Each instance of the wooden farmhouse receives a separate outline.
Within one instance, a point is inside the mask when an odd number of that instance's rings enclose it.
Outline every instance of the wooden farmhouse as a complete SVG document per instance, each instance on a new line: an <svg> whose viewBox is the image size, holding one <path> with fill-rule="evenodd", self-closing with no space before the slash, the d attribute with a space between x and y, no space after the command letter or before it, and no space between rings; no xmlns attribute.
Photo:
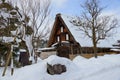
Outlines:
<svg viewBox="0 0 120 80"><path fill-rule="evenodd" d="M60 14L57 14L54 22L53 28L52 28L50 36L48 42L48 47L47 49L43 49L42 52L50 52L46 55L55 54L59 55L58 56L70 58L71 55L84 54L90 54L92 53L93 55L93 47L92 49L93 45L92 42L87 36L86 37L82 31L80 31L78 26L73 25L72 21L76 20L75 19L75 17L72 17ZM111 42L111 39L107 39L102 41L97 45L98 47L98 53L103 53L110 52L111 47L112 49L112 45L114 41L113 39Z"/></svg>
<svg viewBox="0 0 120 80"><path fill-rule="evenodd" d="M64 21L61 16L61 14L57 14L55 20L52 30L50 36L48 43L48 47L52 47L53 46L57 48L57 54L58 56L67 57L69 58L69 54L79 54L80 52L80 47L81 49L80 45L76 40L73 35Z"/></svg>

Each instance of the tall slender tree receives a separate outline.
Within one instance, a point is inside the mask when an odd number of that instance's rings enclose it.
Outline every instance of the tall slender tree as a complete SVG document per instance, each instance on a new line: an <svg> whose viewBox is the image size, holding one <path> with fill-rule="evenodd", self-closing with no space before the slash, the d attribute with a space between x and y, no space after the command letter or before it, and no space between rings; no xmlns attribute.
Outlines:
<svg viewBox="0 0 120 80"><path fill-rule="evenodd" d="M19 2L21 10L21 12L24 14L22 15L29 16L29 18L26 18L25 24L27 21L28 20L30 20L30 23L29 23L33 30L32 38L31 41L33 46L33 50L31 52L31 56L35 55L32 53L36 52L34 50L34 48L38 46L36 45L34 45L34 41L36 41L36 44L38 44L38 40L39 42L42 38L46 37L49 32L49 27L48 29L49 24L48 26L50 11L51 11L50 6L51 0L18 0L21 2Z"/></svg>
<svg viewBox="0 0 120 80"><path fill-rule="evenodd" d="M112 36L112 30L117 27L118 23L118 20L117 19L112 17L113 16L102 16L102 12L104 8L104 7L101 6L100 1L101 0L86 0L84 4L82 5L81 6L83 10L82 14L79 18L78 16L78 21L75 22L74 20L73 24L81 27L79 27L80 29L80 30L84 32L86 36L87 36L92 40L94 53L96 58L97 58L97 45L100 40L103 40L108 37Z"/></svg>

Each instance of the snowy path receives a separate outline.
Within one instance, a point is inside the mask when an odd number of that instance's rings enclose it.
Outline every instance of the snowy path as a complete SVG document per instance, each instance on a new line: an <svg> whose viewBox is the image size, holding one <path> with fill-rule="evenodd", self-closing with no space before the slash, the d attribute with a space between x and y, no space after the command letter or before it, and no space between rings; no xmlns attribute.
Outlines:
<svg viewBox="0 0 120 80"><path fill-rule="evenodd" d="M106 78L109 77L110 78L109 76L114 77L110 75L114 75L115 76L116 74L120 74L120 71L119 70L120 70L120 65L119 66L113 66L113 67L104 68L94 72L94 71L92 73L84 75L81 78L79 78L80 80L95 80L95 79L92 78L96 78L96 80L102 80L103 78ZM120 80L120 78L119 79L114 79L114 80ZM97 78L99 76L99 79ZM107 79L104 79L104 80L107 80ZM109 80L110 80L110 79ZM112 80L112 79L111 80Z"/></svg>
<svg viewBox="0 0 120 80"><path fill-rule="evenodd" d="M105 55L107 56L100 57L97 59L92 58L90 59L84 59L81 57L79 57L79 59L75 61L72 61L76 63L76 65L78 65L81 71L80 71L79 75L82 75L77 79L75 80L120 80L120 77L117 75L120 74L120 61L119 63L120 59L120 55L111 55L113 56Z"/></svg>
<svg viewBox="0 0 120 80"><path fill-rule="evenodd" d="M104 69L89 75L85 76L79 79L81 80L120 80L120 77L118 77L118 74L120 74L120 66L114 66L116 67L111 67L107 69ZM113 79L113 78L114 78L115 79Z"/></svg>

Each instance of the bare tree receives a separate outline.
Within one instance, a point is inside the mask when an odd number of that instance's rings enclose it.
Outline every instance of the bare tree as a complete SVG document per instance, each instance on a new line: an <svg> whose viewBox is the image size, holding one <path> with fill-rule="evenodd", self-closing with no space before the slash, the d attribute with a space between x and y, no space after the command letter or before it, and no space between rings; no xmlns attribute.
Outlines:
<svg viewBox="0 0 120 80"><path fill-rule="evenodd" d="M82 30L85 34L87 36L92 40L94 52L96 59L97 57L97 45L100 40L104 40L106 37L110 37L112 35L111 31L115 28L117 27L118 22L119 21L111 16L102 16L102 12L105 7L101 7L100 4L99 0L86 0L86 1L82 6L83 12L81 17L78 17L78 22L76 23L77 22L72 23L78 26L80 26L80 30Z"/></svg>
<svg viewBox="0 0 120 80"><path fill-rule="evenodd" d="M49 0L20 0L19 4L20 3L21 10L23 14L26 18L25 24L26 23L30 24L31 28L32 26L33 32L32 37L32 41L34 44L34 39L38 39L35 41L37 41L43 38L44 37L46 37L49 32L48 26L50 11L50 5L51 1ZM33 43L33 47L35 47L34 45ZM30 21L29 23L27 22Z"/></svg>

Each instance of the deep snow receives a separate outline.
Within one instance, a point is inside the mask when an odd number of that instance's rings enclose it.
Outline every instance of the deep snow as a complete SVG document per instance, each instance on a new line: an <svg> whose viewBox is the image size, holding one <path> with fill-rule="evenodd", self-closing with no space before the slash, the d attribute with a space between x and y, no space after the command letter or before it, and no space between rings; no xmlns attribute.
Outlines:
<svg viewBox="0 0 120 80"><path fill-rule="evenodd" d="M10 68L7 69L7 72L5 76L3 77L1 76L3 71L3 68L0 68L0 80L120 80L120 54L113 54L115 55L111 55L99 56L97 59L93 58L87 59L80 56L78 56L71 61L71 60L65 58L54 56L56 55L51 56L44 60L39 59L38 62L38 63L31 65L27 66L17 69L16 68L13 76L10 75ZM60 75L51 75L47 74L46 69L47 66L45 65L48 63L53 65L59 63L67 66L67 72L63 73Z"/></svg>

